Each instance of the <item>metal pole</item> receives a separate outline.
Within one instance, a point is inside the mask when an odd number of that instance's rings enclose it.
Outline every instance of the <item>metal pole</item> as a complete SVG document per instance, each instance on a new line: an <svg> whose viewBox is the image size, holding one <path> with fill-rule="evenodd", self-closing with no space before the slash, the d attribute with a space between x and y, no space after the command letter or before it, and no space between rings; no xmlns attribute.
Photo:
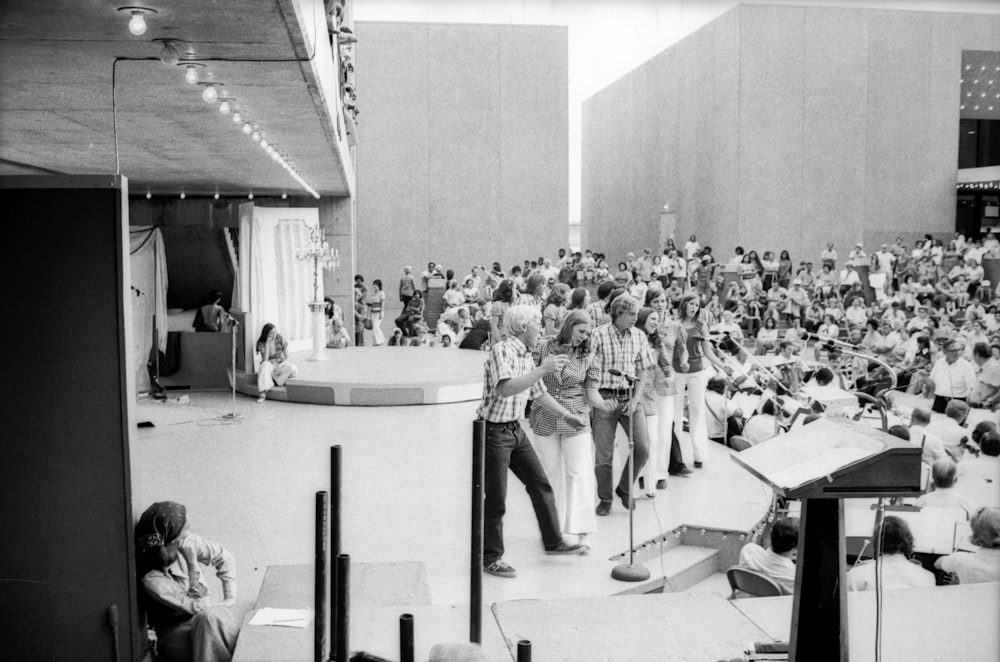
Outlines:
<svg viewBox="0 0 1000 662"><path fill-rule="evenodd" d="M337 633L336 644L336 655L334 659L338 662L349 662L349 626L350 576L350 554L338 554L337 561L338 589L336 599L337 606L336 615L336 629Z"/></svg>
<svg viewBox="0 0 1000 662"><path fill-rule="evenodd" d="M530 640L519 640L517 646L517 662L531 662L532 654L532 645Z"/></svg>
<svg viewBox="0 0 1000 662"><path fill-rule="evenodd" d="M414 618L412 614L405 613L400 616L399 626L400 636L400 662L414 662Z"/></svg>
<svg viewBox="0 0 1000 662"><path fill-rule="evenodd" d="M324 491L317 491L316 495L315 514L315 549L314 606L315 616L314 639L314 662L324 662L327 658L327 650L326 645L328 608L327 607L327 590L328 586L327 569L327 518L328 494Z"/></svg>
<svg viewBox="0 0 1000 662"><path fill-rule="evenodd" d="M470 595L470 643L482 643L482 588L484 529L484 490L486 427L486 420L478 419L473 422L473 442L471 522Z"/></svg>
<svg viewBox="0 0 1000 662"><path fill-rule="evenodd" d="M339 595L339 562L333 561L339 558L341 550L341 502L342 448L339 444L331 447L330 468L331 472L330 511L329 527L330 531L329 544L329 553L331 561L330 576L329 650L331 659L335 659L335 655L338 650L337 640L338 600L334 597Z"/></svg>

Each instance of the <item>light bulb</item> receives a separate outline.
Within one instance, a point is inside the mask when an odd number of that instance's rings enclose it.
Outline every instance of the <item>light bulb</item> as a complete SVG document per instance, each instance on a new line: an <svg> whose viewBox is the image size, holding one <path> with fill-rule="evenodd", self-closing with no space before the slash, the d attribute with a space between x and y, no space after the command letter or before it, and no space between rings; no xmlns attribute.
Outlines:
<svg viewBox="0 0 1000 662"><path fill-rule="evenodd" d="M242 133L246 135L250 135L252 132L252 128L250 124L248 123L244 123L241 129Z"/></svg>
<svg viewBox="0 0 1000 662"><path fill-rule="evenodd" d="M169 66L176 66L179 62L180 54L171 42L167 42L164 46L159 56L162 63Z"/></svg>
<svg viewBox="0 0 1000 662"><path fill-rule="evenodd" d="M230 102L227 100L223 100L219 105L218 109L220 113L224 114L228 114L230 111Z"/></svg>
<svg viewBox="0 0 1000 662"><path fill-rule="evenodd" d="M152 198L152 196L150 192L147 192L145 197L146 197L147 201L148 200Z"/></svg>
<svg viewBox="0 0 1000 662"><path fill-rule="evenodd" d="M186 68L185 77L185 81L189 84L196 84L199 78L197 70L197 67L188 65Z"/></svg>
<svg viewBox="0 0 1000 662"><path fill-rule="evenodd" d="M207 85L204 90L202 94L203 100L207 103L214 103L218 97L218 93L214 86L210 85Z"/></svg>
<svg viewBox="0 0 1000 662"><path fill-rule="evenodd" d="M242 121L242 117L240 113L238 112L234 112L232 116L232 121L237 124L240 124Z"/></svg>
<svg viewBox="0 0 1000 662"><path fill-rule="evenodd" d="M260 144L260 145L266 152L269 145L269 144L266 139L261 139Z"/></svg>
<svg viewBox="0 0 1000 662"><path fill-rule="evenodd" d="M131 18L128 25L129 30L133 35L140 36L146 33L147 27L142 11L131 11Z"/></svg>
<svg viewBox="0 0 1000 662"><path fill-rule="evenodd" d="M184 199L186 198L186 194L183 192L181 192L179 197L183 200Z"/></svg>
<svg viewBox="0 0 1000 662"><path fill-rule="evenodd" d="M219 193L215 193L213 197L214 197L215 200L218 200L220 197Z"/></svg>
<svg viewBox="0 0 1000 662"><path fill-rule="evenodd" d="M259 132L255 131L251 131L251 139L255 142L260 142L261 138Z"/></svg>
<svg viewBox="0 0 1000 662"><path fill-rule="evenodd" d="M253 200L254 198L253 192L248 194L248 199Z"/></svg>
<svg viewBox="0 0 1000 662"><path fill-rule="evenodd" d="M286 193L282 193L281 197L283 200L287 199L287 195Z"/></svg>

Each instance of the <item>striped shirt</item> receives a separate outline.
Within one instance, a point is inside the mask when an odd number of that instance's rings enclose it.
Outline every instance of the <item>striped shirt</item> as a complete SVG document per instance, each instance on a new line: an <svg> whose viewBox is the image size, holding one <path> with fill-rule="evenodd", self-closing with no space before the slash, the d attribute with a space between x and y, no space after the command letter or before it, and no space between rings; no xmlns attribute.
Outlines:
<svg viewBox="0 0 1000 662"><path fill-rule="evenodd" d="M650 354L648 341L644 333L632 326L623 333L610 323L594 329L590 341L594 359L588 370L584 388L626 390L631 386L624 376L610 375L609 370L616 369L623 373L639 376L654 365Z"/></svg>
<svg viewBox="0 0 1000 662"><path fill-rule="evenodd" d="M539 342L532 351L533 362L538 366L549 355L566 354L570 361L563 370L554 374L544 376L542 380L547 392L570 412L583 415L589 420L589 406L585 398L583 383L592 359L592 353L585 354L558 344L553 337ZM576 430L564 421L562 417L544 408L533 406L530 413L529 422L532 429L538 436L550 436L554 434L577 434L588 429Z"/></svg>
<svg viewBox="0 0 1000 662"><path fill-rule="evenodd" d="M530 388L508 397L501 396L498 391L499 383L504 380L525 375L531 372L535 367L532 357L522 341L514 336L493 345L484 364L484 383L482 403L477 411L477 415L488 422L499 423L513 422L522 417L528 401L541 397L547 391L541 380L534 383Z"/></svg>

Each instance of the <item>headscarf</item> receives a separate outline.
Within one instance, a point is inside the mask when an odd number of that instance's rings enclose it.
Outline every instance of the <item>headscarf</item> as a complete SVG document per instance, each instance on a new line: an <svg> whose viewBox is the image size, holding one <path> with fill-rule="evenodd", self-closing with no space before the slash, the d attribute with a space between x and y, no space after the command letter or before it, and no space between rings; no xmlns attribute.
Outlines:
<svg viewBox="0 0 1000 662"><path fill-rule="evenodd" d="M142 552L169 544L175 540L181 533L186 523L186 509L184 505L170 501L153 503L142 515L136 527L136 539L138 550Z"/></svg>

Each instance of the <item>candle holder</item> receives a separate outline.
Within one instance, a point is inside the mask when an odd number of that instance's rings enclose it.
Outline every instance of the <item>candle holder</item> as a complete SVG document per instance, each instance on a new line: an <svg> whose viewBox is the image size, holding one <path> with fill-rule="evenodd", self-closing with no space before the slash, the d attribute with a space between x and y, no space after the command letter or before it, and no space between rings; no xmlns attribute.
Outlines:
<svg viewBox="0 0 1000 662"><path fill-rule="evenodd" d="M296 251L296 259L301 260L312 260L313 268L313 299L309 304L313 322L313 352L308 360L319 361L329 358L325 355L326 338L325 327L325 304L320 294L320 275L323 268L332 270L340 266L338 249L332 249L326 239L325 231L320 225L308 226L309 235L307 242L302 250Z"/></svg>

